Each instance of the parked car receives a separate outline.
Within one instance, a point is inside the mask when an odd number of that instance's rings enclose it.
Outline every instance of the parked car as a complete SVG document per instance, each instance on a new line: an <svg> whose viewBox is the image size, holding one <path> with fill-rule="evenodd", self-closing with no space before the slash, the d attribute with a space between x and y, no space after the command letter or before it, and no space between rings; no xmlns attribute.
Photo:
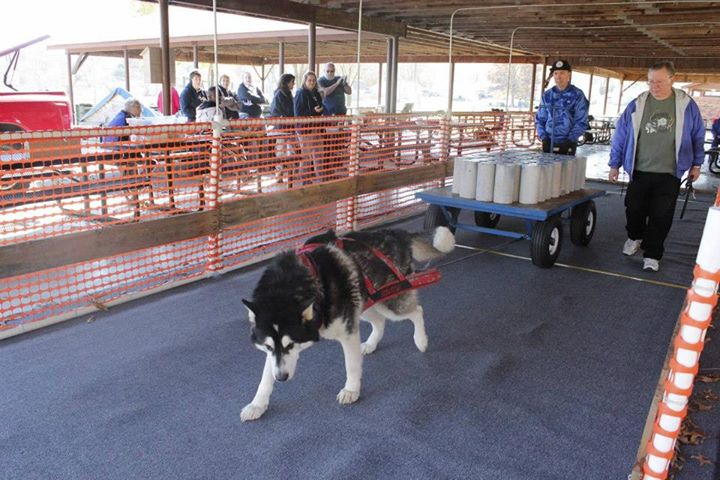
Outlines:
<svg viewBox="0 0 720 480"><path fill-rule="evenodd" d="M0 131L66 130L71 128L72 120L70 101L64 92L11 92L7 93L0 93Z"/></svg>

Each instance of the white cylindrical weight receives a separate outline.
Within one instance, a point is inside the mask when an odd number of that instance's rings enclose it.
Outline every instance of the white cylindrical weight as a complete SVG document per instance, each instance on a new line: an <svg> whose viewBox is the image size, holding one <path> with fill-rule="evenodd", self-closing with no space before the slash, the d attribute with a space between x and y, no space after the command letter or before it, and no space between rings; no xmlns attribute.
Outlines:
<svg viewBox="0 0 720 480"><path fill-rule="evenodd" d="M460 173L460 181L459 196L464 198L475 199L478 163L477 160L464 160Z"/></svg>
<svg viewBox="0 0 720 480"><path fill-rule="evenodd" d="M495 169L495 181L493 199L494 203L509 204L513 202L516 179L519 174L519 165L508 163L497 163Z"/></svg>
<svg viewBox="0 0 720 480"><path fill-rule="evenodd" d="M561 194L562 167L562 164L559 160L552 163L552 179L551 198L558 198Z"/></svg>
<svg viewBox="0 0 720 480"><path fill-rule="evenodd" d="M495 177L495 162L483 161L478 163L477 171L476 194L475 199L479 201L492 202L493 200Z"/></svg>
<svg viewBox="0 0 720 480"><path fill-rule="evenodd" d="M522 165L521 172L521 181L519 197L519 203L524 204L534 204L538 203L540 190L541 172L541 166L536 163L528 163Z"/></svg>
<svg viewBox="0 0 720 480"><path fill-rule="evenodd" d="M459 194L460 184L460 174L461 170L464 160L455 157L454 161L453 176L453 181L451 191L454 194Z"/></svg>

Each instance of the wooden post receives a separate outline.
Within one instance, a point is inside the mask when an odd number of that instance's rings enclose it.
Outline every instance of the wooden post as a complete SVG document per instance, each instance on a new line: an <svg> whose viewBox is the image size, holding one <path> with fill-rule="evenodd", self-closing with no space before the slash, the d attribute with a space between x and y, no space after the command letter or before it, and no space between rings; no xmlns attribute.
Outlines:
<svg viewBox="0 0 720 480"><path fill-rule="evenodd" d="M316 22L311 22L308 27L308 70L315 70L316 64Z"/></svg>
<svg viewBox="0 0 720 480"><path fill-rule="evenodd" d="M378 65L379 69L378 72L378 90L377 105L380 106L382 101L382 75L383 73L382 62L379 62Z"/></svg>
<svg viewBox="0 0 720 480"><path fill-rule="evenodd" d="M546 81L547 77L548 58L544 57L543 71L541 85L541 98L547 85Z"/></svg>
<svg viewBox="0 0 720 480"><path fill-rule="evenodd" d="M261 66L261 88L262 92L265 92L265 84L266 76L265 69L265 65L264 62Z"/></svg>
<svg viewBox="0 0 720 480"><path fill-rule="evenodd" d="M199 66L199 49L197 43L192 44L193 60L193 68L198 70Z"/></svg>
<svg viewBox="0 0 720 480"><path fill-rule="evenodd" d="M129 53L127 48L125 48L123 52L124 56L124 60L125 80L125 87L126 91L130 92L130 82L129 59Z"/></svg>
<svg viewBox="0 0 720 480"><path fill-rule="evenodd" d="M620 113L622 101L623 93L624 82L625 78L625 74L622 74L620 84L620 88L618 101L617 110L616 114L619 115Z"/></svg>
<svg viewBox="0 0 720 480"><path fill-rule="evenodd" d="M72 119L78 120L74 118L76 114L75 109L73 83L72 65L71 54L67 52L67 58L68 80L68 93L72 115Z"/></svg>
<svg viewBox="0 0 720 480"><path fill-rule="evenodd" d="M279 70L279 75L283 75L285 68L285 43L281 41L280 43L279 41L279 58L278 62Z"/></svg>
<svg viewBox="0 0 720 480"><path fill-rule="evenodd" d="M392 103L391 102L392 109L392 113L396 113L397 105L397 96L398 74L399 52L399 37L394 35L393 40L393 68Z"/></svg>
<svg viewBox="0 0 720 480"><path fill-rule="evenodd" d="M170 69L169 50L169 28L168 5L168 0L159 0L161 27L161 53L162 73L163 115L170 115L172 106L171 97Z"/></svg>
<svg viewBox="0 0 720 480"><path fill-rule="evenodd" d="M452 111L454 91L454 83L455 67L455 63L453 60L449 65L449 71L448 100L447 113L449 116Z"/></svg>
<svg viewBox="0 0 720 480"><path fill-rule="evenodd" d="M392 90L393 76L392 59L393 53L393 38L388 36L387 41L387 53L386 90L385 109L385 113L391 113Z"/></svg>
<svg viewBox="0 0 720 480"><path fill-rule="evenodd" d="M532 112L533 110L534 105L535 89L536 82L537 64L533 62L532 71L532 77L530 89L530 94L529 111Z"/></svg>
<svg viewBox="0 0 720 480"><path fill-rule="evenodd" d="M608 77L610 76L606 77L605 90L605 94L603 110L603 116L606 116L608 97L609 88L609 84L610 78Z"/></svg>
<svg viewBox="0 0 720 480"><path fill-rule="evenodd" d="M592 96L593 84L594 75L594 71L591 71L590 76L589 88L588 93L588 103L590 104Z"/></svg>

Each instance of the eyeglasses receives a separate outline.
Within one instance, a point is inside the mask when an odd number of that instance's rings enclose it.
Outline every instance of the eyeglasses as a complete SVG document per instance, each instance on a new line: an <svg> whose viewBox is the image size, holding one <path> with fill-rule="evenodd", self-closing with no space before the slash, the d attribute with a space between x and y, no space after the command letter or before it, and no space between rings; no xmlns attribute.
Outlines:
<svg viewBox="0 0 720 480"><path fill-rule="evenodd" d="M661 80L648 80L646 83L651 86L664 85L662 84L669 83L672 79L674 77L669 77L669 78Z"/></svg>

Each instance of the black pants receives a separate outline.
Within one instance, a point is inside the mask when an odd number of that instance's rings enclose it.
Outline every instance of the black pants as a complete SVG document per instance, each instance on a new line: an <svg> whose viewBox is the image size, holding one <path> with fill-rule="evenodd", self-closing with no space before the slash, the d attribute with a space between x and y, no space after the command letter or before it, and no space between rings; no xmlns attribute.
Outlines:
<svg viewBox="0 0 720 480"><path fill-rule="evenodd" d="M658 260L662 258L664 250L664 243L672 224L680 188L680 180L673 174L635 171L631 182L628 187L625 201L628 238L635 240L642 239L641 247L644 251L644 257Z"/></svg>
<svg viewBox="0 0 720 480"><path fill-rule="evenodd" d="M553 144L554 153L569 155L575 155L577 146L577 144L568 140L561 141L557 139ZM551 139L547 137L543 139L543 152L550 153L551 145Z"/></svg>

